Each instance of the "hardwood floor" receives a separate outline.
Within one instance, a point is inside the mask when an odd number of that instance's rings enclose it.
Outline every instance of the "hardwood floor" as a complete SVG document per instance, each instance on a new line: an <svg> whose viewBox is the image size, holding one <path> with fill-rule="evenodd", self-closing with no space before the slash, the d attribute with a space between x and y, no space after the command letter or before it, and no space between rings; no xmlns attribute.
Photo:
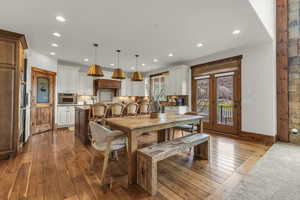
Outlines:
<svg viewBox="0 0 300 200"><path fill-rule="evenodd" d="M61 129L55 132L50 132L32 136L23 153L17 157L9 160L0 161L0 200L12 199L33 200L47 199L56 200L66 199L69 200L82 200L97 199L118 200L140 199L149 200L168 199L172 200L179 199L222 199L224 192L229 192L253 166L269 147L262 145L249 142L236 140L220 136L212 135L211 148L212 148L210 164L206 161L193 161L191 153L183 153L162 161L158 165L158 178L159 186L157 195L152 197L145 192L137 185L127 187L127 181L126 154L121 152L119 161L111 161L110 173L113 177L113 187L111 191L106 191L99 186L99 180L102 158L97 158L93 166L90 165L91 157L91 149L87 148L81 144L79 140L74 138L74 132L65 129ZM156 134L145 135L139 138L139 146L144 146L156 142Z"/></svg>

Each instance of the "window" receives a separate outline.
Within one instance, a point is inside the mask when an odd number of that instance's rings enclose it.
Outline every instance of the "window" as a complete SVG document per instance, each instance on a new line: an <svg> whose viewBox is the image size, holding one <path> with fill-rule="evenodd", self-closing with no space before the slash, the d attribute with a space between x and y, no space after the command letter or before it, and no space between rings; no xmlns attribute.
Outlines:
<svg viewBox="0 0 300 200"><path fill-rule="evenodd" d="M166 77L168 73L164 72L166 73L162 73L150 76L150 95L156 100L165 101L167 100L166 89Z"/></svg>
<svg viewBox="0 0 300 200"><path fill-rule="evenodd" d="M38 77L37 80L37 103L49 103L49 79L45 77Z"/></svg>

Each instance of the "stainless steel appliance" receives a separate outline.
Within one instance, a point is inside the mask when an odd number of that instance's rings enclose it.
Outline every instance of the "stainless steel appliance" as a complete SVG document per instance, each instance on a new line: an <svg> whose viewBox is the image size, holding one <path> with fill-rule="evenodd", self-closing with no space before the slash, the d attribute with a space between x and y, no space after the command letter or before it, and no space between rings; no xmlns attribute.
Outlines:
<svg viewBox="0 0 300 200"><path fill-rule="evenodd" d="M72 93L58 93L58 104L77 104L77 98L76 94Z"/></svg>

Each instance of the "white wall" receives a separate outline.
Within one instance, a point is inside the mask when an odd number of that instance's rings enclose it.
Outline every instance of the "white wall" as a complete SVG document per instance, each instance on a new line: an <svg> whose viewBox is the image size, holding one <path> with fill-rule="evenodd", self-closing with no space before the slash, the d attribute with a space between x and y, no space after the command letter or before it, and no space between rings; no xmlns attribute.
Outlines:
<svg viewBox="0 0 300 200"><path fill-rule="evenodd" d="M36 67L47 70L55 72L57 72L57 67L58 67L57 63L57 59L54 58L49 56L44 55L32 49L28 49L27 51L26 49L26 57L28 60L27 67L28 65L27 72L27 92L29 95L29 103L28 108L26 114L26 127L27 125L26 134L26 140L27 140L30 134L30 107L31 83L31 69L32 67ZM55 95L56 93L56 87L55 89ZM55 111L56 109L56 104L55 106Z"/></svg>
<svg viewBox="0 0 300 200"><path fill-rule="evenodd" d="M249 0L250 3L256 12L261 21L272 38L274 39L276 34L275 28L276 14L276 0Z"/></svg>
<svg viewBox="0 0 300 200"><path fill-rule="evenodd" d="M195 60L189 63L190 66L219 59L240 55L243 55L242 64L242 131L257 133L268 135L276 135L276 64L274 46L272 42L246 48L228 50Z"/></svg>

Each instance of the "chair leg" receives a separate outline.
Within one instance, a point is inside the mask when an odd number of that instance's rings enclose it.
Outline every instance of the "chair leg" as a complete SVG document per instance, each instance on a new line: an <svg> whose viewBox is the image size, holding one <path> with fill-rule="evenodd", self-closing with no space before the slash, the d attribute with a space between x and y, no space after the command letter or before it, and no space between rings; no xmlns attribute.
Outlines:
<svg viewBox="0 0 300 200"><path fill-rule="evenodd" d="M90 170L92 170L94 165L95 157L94 152L91 159L90 168Z"/></svg>
<svg viewBox="0 0 300 200"><path fill-rule="evenodd" d="M118 156L118 152L116 151L114 151L114 158L117 162L119 160Z"/></svg>
<svg viewBox="0 0 300 200"><path fill-rule="evenodd" d="M172 140L173 139L175 139L175 128L173 128Z"/></svg>
<svg viewBox="0 0 300 200"><path fill-rule="evenodd" d="M182 138L184 135L184 134L183 130L181 130Z"/></svg>
<svg viewBox="0 0 300 200"><path fill-rule="evenodd" d="M103 185L103 183L107 169L108 165L109 158L111 150L110 151L111 147L111 143L109 143L105 152L105 154L103 166L101 177L100 182L101 185Z"/></svg>

